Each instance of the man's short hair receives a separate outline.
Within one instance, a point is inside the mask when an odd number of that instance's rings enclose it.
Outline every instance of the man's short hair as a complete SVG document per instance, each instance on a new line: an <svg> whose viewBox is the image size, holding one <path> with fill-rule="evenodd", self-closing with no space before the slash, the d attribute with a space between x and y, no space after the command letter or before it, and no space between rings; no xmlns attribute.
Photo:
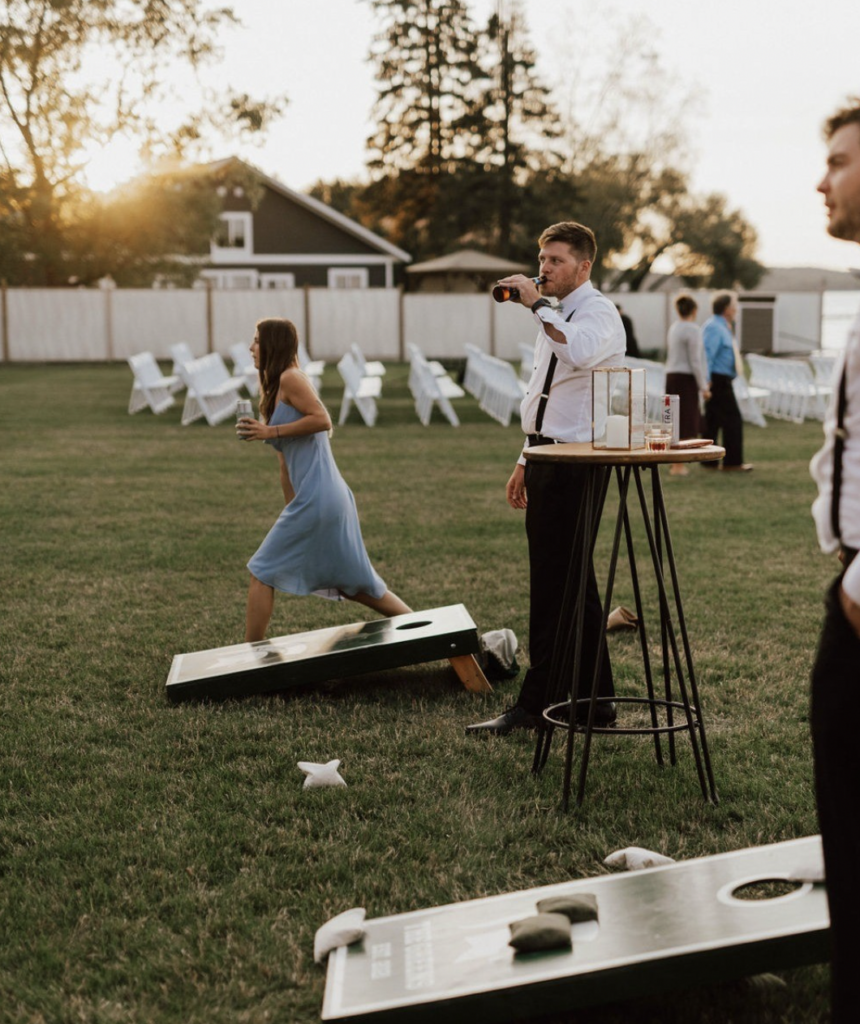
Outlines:
<svg viewBox="0 0 860 1024"><path fill-rule="evenodd" d="M676 298L675 303L676 310L680 316L685 318L689 316L698 309L698 305L690 295L682 294Z"/></svg>
<svg viewBox="0 0 860 1024"><path fill-rule="evenodd" d="M860 97L849 97L847 106L838 111L825 122L824 129L825 140L829 142L837 131L846 125L851 124L856 124L860 125Z"/></svg>
<svg viewBox="0 0 860 1024"><path fill-rule="evenodd" d="M712 310L714 315L723 315L725 311L732 303L736 298L733 292L719 292L714 298L712 304Z"/></svg>
<svg viewBox="0 0 860 1024"><path fill-rule="evenodd" d="M595 236L591 229L581 224L571 221L565 221L552 225L544 230L537 243L542 247L551 242L559 242L567 244L571 251L579 257L593 263L597 252L597 246Z"/></svg>

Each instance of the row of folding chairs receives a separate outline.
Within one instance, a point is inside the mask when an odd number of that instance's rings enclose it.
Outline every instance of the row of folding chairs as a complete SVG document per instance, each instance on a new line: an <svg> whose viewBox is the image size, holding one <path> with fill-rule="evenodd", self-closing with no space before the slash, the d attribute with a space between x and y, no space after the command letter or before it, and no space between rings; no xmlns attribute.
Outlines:
<svg viewBox="0 0 860 1024"><path fill-rule="evenodd" d="M169 347L173 363L171 375L164 375L151 352L138 353L128 359L134 377L128 412L132 414L148 407L157 415L174 405L176 393L187 388L182 418L183 426L204 417L210 425L215 425L233 414L243 387L252 398L259 393L259 376L248 347L240 343L231 346L229 352L233 367L232 374L219 352L196 358L188 343L180 342ZM318 360L310 360L304 345L299 345L299 363L318 392L326 363Z"/></svg>
<svg viewBox="0 0 860 1024"><path fill-rule="evenodd" d="M131 415L147 407L158 415L174 404L176 394L185 387L186 393L181 422L185 426L203 417L211 425L216 425L234 413L243 388L253 395L256 378L256 370L252 379L250 373L240 372L231 374L220 354L214 353L195 359L190 348L182 342L172 346L173 374L164 375L151 352L142 352L129 357L128 362L133 374L132 390L128 410Z"/></svg>
<svg viewBox="0 0 860 1024"><path fill-rule="evenodd" d="M519 408L526 391L526 384L521 378L512 364L486 353L476 346L467 343L465 347L466 355L466 366L463 384L466 390L476 398L482 411L503 425L508 426L515 411Z"/></svg>
<svg viewBox="0 0 860 1024"><path fill-rule="evenodd" d="M832 391L833 363L829 368L829 377L825 359L820 360L820 370L816 371L811 363L803 360L769 357L751 353L746 356L750 371L750 388L760 395L761 408L765 415L801 424L806 418L824 419L827 401Z"/></svg>

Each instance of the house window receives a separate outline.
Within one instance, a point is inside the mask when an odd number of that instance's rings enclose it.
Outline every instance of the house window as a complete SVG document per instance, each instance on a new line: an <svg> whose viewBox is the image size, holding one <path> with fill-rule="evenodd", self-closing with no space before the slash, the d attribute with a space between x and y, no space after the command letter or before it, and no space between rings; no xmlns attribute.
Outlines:
<svg viewBox="0 0 860 1024"><path fill-rule="evenodd" d="M328 270L328 288L357 289L367 288L369 283L369 274L367 268L343 268L333 267Z"/></svg>
<svg viewBox="0 0 860 1024"><path fill-rule="evenodd" d="M220 224L212 244L212 249L236 253L241 252L249 255L253 250L252 214L248 212L228 212L220 214Z"/></svg>
<svg viewBox="0 0 860 1024"><path fill-rule="evenodd" d="M260 287L263 289L275 290L276 289L291 289L295 288L295 275L292 273L261 273L260 278Z"/></svg>

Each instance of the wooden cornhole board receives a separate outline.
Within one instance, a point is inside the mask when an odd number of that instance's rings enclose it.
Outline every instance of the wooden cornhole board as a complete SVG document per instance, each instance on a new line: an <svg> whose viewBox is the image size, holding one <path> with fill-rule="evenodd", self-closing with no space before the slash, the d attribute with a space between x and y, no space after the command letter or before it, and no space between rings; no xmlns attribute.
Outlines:
<svg viewBox="0 0 860 1024"><path fill-rule="evenodd" d="M167 697L174 702L191 699L243 697L360 674L448 658L466 688L480 693L492 691L474 657L479 650L477 627L462 604L402 615L197 652L177 654L173 659L166 685Z"/></svg>
<svg viewBox="0 0 860 1024"><path fill-rule="evenodd" d="M824 884L805 883L782 897L753 901L732 895L742 885L763 879L783 879L821 867L820 837L816 836L638 871L592 878L367 921L364 940L330 953L322 1020L473 1023L513 1021L672 989L710 983L828 960L829 918ZM518 955L509 945L509 923L534 914L540 898L588 891L597 897L599 921L572 925L572 949Z"/></svg>

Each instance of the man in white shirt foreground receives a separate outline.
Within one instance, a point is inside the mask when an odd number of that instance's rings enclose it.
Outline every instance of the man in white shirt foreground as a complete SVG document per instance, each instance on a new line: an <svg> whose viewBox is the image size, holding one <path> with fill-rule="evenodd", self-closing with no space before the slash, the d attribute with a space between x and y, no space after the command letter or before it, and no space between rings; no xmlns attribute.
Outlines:
<svg viewBox="0 0 860 1024"><path fill-rule="evenodd" d="M590 275L597 248L592 230L574 222L562 222L545 229L539 240L540 287L524 275L514 275L499 282L518 290L518 303L530 310L539 331L535 348L535 365L521 409L522 428L527 437L525 448L560 442L591 441L591 369L622 364L627 340L617 307L591 285ZM529 667L516 703L495 719L466 727L466 733L504 735L517 728L535 728L548 701L549 671L573 543L582 502L584 467L551 463L527 463L522 453L507 484L506 497L512 508L525 511L530 567ZM602 608L594 572L590 565L586 596L581 671L590 688L602 626ZM598 695L603 698L615 696L608 649L602 659ZM605 700L597 706L596 725L611 725L615 718L615 704ZM559 300L554 309L548 298Z"/></svg>
<svg viewBox="0 0 860 1024"><path fill-rule="evenodd" d="M825 597L826 614L812 675L811 717L817 802L824 854L832 939L832 1020L838 1022L856 1021L856 930L860 915L860 892L855 871L860 859L860 747L855 736L860 715L860 558L855 557L860 543L860 315L850 330L824 426L825 444L812 461L811 471L820 492L812 507L820 544L825 552L838 552L843 568ZM825 136L829 145L826 174L817 188L825 197L829 217L828 232L835 237L860 243L860 98L825 122Z"/></svg>

